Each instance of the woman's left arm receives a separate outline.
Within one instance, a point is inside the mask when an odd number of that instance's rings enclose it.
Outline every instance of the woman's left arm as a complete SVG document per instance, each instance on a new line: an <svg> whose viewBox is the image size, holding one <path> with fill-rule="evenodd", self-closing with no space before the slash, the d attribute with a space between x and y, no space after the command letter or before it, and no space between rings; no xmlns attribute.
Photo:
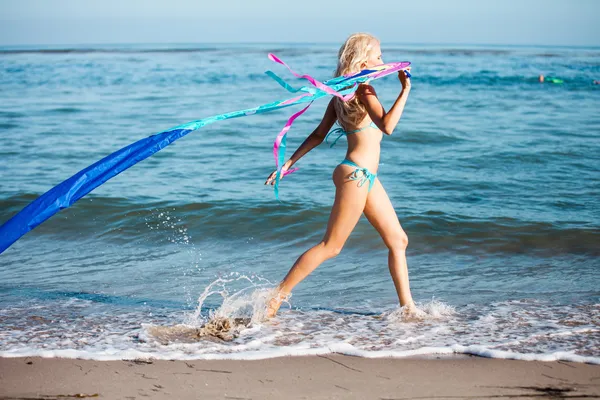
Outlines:
<svg viewBox="0 0 600 400"><path fill-rule="evenodd" d="M288 161L286 161L282 167L282 174L289 169L302 157L311 150L323 142L324 139L336 120L336 115L333 103L334 99L331 99L328 105L324 115L320 123L316 128L305 140L292 155ZM265 185L270 184L274 186L276 174L275 170L269 177L265 183Z"/></svg>

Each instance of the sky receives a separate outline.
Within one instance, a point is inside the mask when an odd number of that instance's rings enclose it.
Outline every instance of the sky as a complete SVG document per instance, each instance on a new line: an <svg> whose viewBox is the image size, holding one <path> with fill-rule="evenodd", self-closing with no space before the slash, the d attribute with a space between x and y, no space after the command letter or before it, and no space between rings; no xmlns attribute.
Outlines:
<svg viewBox="0 0 600 400"><path fill-rule="evenodd" d="M150 43L228 43L268 42L339 43L351 33L360 31L372 33L385 43L428 44L465 44L575 46L600 46L600 0L375 0L369 1L347 0L162 0L0 0L0 46Z"/></svg>

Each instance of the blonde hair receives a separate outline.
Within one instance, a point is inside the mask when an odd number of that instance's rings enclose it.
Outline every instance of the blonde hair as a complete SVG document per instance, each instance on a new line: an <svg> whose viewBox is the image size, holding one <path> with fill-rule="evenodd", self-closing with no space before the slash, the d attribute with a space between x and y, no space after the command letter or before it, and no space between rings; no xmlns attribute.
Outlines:
<svg viewBox="0 0 600 400"><path fill-rule="evenodd" d="M361 63L368 61L368 54L371 49L371 41L380 42L377 38L367 33L356 33L351 35L339 49L337 68L335 72L335 77L361 71ZM342 128L346 130L350 126L357 126L365 117L367 112L356 96L345 102L338 98L334 99L334 107L336 111L338 122Z"/></svg>

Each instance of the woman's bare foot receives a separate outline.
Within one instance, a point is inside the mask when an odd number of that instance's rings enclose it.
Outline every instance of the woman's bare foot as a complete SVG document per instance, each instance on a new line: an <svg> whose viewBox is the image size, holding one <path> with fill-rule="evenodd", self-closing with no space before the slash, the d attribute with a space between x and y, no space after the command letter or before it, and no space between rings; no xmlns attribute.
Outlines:
<svg viewBox="0 0 600 400"><path fill-rule="evenodd" d="M410 301L410 302L406 304L401 306L404 312L410 314L411 314L415 313L417 309L415 303L412 301Z"/></svg>
<svg viewBox="0 0 600 400"><path fill-rule="evenodd" d="M270 319L271 318L275 317L283 301L287 301L291 295L280 291L275 294L275 296L269 300L267 304L267 308L266 317Z"/></svg>
<svg viewBox="0 0 600 400"><path fill-rule="evenodd" d="M401 307L402 319L405 321L417 321L421 320L424 316L424 312L416 307L415 303L411 301L411 302L406 304Z"/></svg>

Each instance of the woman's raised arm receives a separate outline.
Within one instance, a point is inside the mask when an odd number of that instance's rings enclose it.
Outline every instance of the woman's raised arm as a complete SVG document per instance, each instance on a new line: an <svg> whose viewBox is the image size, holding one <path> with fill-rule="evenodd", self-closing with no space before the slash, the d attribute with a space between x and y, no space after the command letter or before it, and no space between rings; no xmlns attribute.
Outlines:
<svg viewBox="0 0 600 400"><path fill-rule="evenodd" d="M402 89L395 102L387 113L381 104L373 87L369 85L361 85L357 90L357 95L362 103L366 108L371 119L384 134L391 135L399 121L403 112L411 88L411 84L410 80L403 71L399 71L398 76L402 85Z"/></svg>

